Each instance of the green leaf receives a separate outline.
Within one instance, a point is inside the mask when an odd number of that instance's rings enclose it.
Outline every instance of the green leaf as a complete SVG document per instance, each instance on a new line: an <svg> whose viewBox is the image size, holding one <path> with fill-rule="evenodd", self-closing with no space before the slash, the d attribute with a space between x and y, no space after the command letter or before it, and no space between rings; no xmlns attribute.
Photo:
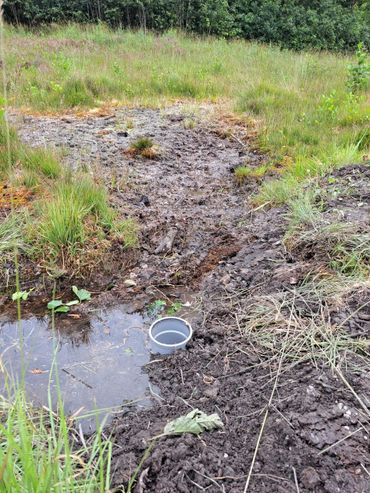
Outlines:
<svg viewBox="0 0 370 493"><path fill-rule="evenodd" d="M72 286L72 289L74 293L78 298L81 301L79 302L90 300L91 298L91 293L88 291L84 289L78 289L77 286Z"/></svg>
<svg viewBox="0 0 370 493"><path fill-rule="evenodd" d="M70 311L70 308L69 307L65 305L62 305L58 307L55 310L56 313L66 313Z"/></svg>
<svg viewBox="0 0 370 493"><path fill-rule="evenodd" d="M160 299L156 300L148 306L147 311L148 315L151 317L155 317L160 313L161 313L166 305L166 302L163 300Z"/></svg>
<svg viewBox="0 0 370 493"><path fill-rule="evenodd" d="M29 294L34 290L32 289L28 291L19 291L12 294L12 299L13 301L22 300L27 301Z"/></svg>
<svg viewBox="0 0 370 493"><path fill-rule="evenodd" d="M164 427L164 435L179 435L185 433L191 433L197 435L205 431L209 431L223 427L223 424L218 414L214 414L208 415L198 409L194 409L193 411L170 422Z"/></svg>
<svg viewBox="0 0 370 493"><path fill-rule="evenodd" d="M81 302L78 300L73 300L71 301L66 303L65 305L67 306L71 306L79 304Z"/></svg>
<svg viewBox="0 0 370 493"><path fill-rule="evenodd" d="M63 302L60 300L52 300L47 304L47 308L50 310L57 309L55 308L59 307L63 305Z"/></svg>
<svg viewBox="0 0 370 493"><path fill-rule="evenodd" d="M174 315L181 309L183 305L181 301L177 301L173 302L167 311L167 315Z"/></svg>

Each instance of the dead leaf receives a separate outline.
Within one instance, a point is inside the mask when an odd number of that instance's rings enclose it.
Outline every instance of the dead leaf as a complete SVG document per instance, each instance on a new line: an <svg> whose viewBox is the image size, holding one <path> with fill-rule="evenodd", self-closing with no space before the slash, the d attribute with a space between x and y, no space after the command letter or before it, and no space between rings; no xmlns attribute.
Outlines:
<svg viewBox="0 0 370 493"><path fill-rule="evenodd" d="M35 375L48 373L48 370L43 370L39 368L35 368L30 371L30 372Z"/></svg>

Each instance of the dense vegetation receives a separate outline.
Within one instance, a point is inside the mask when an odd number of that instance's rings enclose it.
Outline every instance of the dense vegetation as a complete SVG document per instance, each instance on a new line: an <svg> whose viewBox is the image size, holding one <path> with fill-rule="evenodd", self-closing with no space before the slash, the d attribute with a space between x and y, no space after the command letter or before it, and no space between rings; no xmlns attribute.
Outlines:
<svg viewBox="0 0 370 493"><path fill-rule="evenodd" d="M288 48L299 49L310 47L321 49L353 49L361 41L370 46L370 0L190 0L5 0L4 6L6 19L10 22L34 26L47 23L74 22L105 22L114 27L122 27L150 29L161 31L177 28L201 34L212 34L228 37L237 37L275 43Z"/></svg>

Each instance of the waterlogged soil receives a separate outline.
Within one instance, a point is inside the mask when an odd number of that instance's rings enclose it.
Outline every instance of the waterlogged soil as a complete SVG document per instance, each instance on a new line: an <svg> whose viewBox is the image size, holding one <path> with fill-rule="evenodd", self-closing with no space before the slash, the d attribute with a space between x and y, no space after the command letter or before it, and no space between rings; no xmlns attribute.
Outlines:
<svg viewBox="0 0 370 493"><path fill-rule="evenodd" d="M137 283L137 289L129 291L138 294L150 286L193 285L221 261L233 255L241 248L245 234L245 196L236 192L231 171L246 160L250 164L258 165L265 158L242 141L244 135L235 135L233 139L222 138L227 125L216 123L211 106L198 107L196 112L180 105L166 110L138 109L116 109L101 117L88 114L85 118L73 116L55 117L11 116L23 140L33 146L54 146L65 151L65 162L74 169L90 171L103 180L110 191L112 203L122 217L134 217L140 226L140 252L133 260L129 253L120 251L118 247L92 275L93 286L109 287L117 295L123 298L128 291L124 283L128 276ZM151 159L132 155L129 151L131 144L142 136L152 140L157 149L158 157Z"/></svg>
<svg viewBox="0 0 370 493"><path fill-rule="evenodd" d="M290 250L284 240L287 228L286 210L282 208L254 210L248 199L259 183L251 181L239 189L235 184L231 170L244 161L254 166L264 159L250 147L239 127L225 133L209 114L208 106L190 115L179 106L165 111L143 109L117 110L106 116L26 117L18 120L23 138L33 144L53 144L67 148L66 162L73 167L95 163L97 169L110 188L113 203L121 213L136 217L141 225L140 248L129 264L119 255L95 282L100 286L89 309L99 304L106 306L115 299L128 299L136 309L157 298L189 300L195 306L200 298L200 316L193 318L194 336L187 349L168 356L154 356L145 367L146 378L156 389L150 410L133 408L115 419L110 428L113 434L112 491L122 492L132 475L138 473L134 492L182 492L327 493L364 493L370 491L370 402L369 367L366 354L358 354L358 360L344 359L332 370L322 360L280 363L244 337L239 315L257 298L282 292L292 297L309 276L330 277L326 245L318 243ZM324 217L329 221L352 222L361 234L369 228L369 166L350 165L322 179ZM352 288L339 300L325 304L326 321L335 331L340 326L354 342L370 333L369 286L363 283L357 288ZM161 432L168 421L189 412L194 407L208 413L218 413L224 424L222 429L195 436L189 434L159 439L154 444L150 439ZM160 155L153 161L127 154L128 146L140 135L150 136L160 148ZM321 307L302 299L302 317L311 318ZM196 123L191 129L186 122L190 118ZM128 287L127 278L136 283ZM273 399L269 400L276 381Z"/></svg>

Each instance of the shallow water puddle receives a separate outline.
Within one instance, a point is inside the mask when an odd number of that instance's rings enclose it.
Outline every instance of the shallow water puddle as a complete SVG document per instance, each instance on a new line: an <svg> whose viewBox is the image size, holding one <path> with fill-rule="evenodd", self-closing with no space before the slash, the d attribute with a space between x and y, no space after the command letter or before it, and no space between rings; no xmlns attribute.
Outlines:
<svg viewBox="0 0 370 493"><path fill-rule="evenodd" d="M48 405L49 378L54 405L56 401L56 374L52 371L53 355L57 355L56 359L62 397L64 401L65 411L70 414L83 407L81 414L97 409L105 409L121 405L128 401L137 401L138 406L150 406L150 386L148 377L141 367L149 362L150 356L147 341L147 327L143 317L137 313L127 313L127 307L114 307L114 308L98 310L88 318L77 320L56 317L56 330L53 337L50 316L34 317L22 320L20 338L18 323L0 316L0 358L8 372L17 377L21 374L22 362L21 340L23 336L26 392L29 399L37 405ZM94 428L96 417L82 420L84 430ZM4 390L4 376L0 371L0 392ZM110 410L101 411L101 416L106 415Z"/></svg>

